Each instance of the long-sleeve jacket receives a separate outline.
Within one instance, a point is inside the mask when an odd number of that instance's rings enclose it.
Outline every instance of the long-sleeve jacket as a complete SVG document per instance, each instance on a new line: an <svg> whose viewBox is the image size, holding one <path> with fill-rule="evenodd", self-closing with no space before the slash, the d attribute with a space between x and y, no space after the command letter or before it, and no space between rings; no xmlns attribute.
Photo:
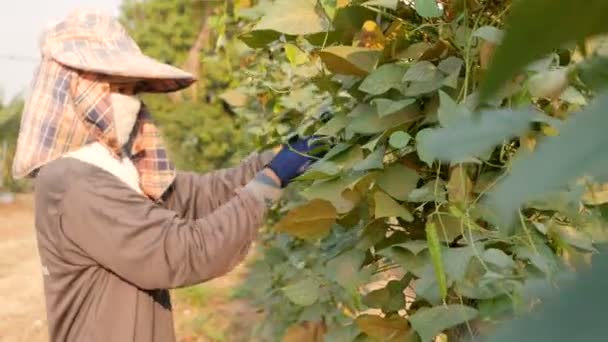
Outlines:
<svg viewBox="0 0 608 342"><path fill-rule="evenodd" d="M264 166L262 155L254 155L237 167L203 174L179 173L173 185L161 203L151 201L105 170L73 158L58 159L42 168L35 181L36 197L36 228L43 273L50 341L116 342L129 341L155 341L170 342L175 340L168 289L199 283L227 273L243 259L258 229L262 225L266 207L264 203L244 186Z"/></svg>

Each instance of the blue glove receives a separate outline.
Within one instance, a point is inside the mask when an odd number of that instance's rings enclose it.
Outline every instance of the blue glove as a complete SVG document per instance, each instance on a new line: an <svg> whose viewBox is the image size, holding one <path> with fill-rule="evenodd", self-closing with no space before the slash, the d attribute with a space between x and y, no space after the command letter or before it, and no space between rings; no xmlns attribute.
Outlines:
<svg viewBox="0 0 608 342"><path fill-rule="evenodd" d="M278 177L281 181L281 187L285 187L289 182L300 175L305 172L316 159L322 156L323 153L315 153L314 155L310 155L310 153L317 149L321 145L316 143L311 144L311 140L318 138L316 137L309 137L305 139L294 137L287 144L283 145L281 149L275 157L271 161L268 166Z"/></svg>

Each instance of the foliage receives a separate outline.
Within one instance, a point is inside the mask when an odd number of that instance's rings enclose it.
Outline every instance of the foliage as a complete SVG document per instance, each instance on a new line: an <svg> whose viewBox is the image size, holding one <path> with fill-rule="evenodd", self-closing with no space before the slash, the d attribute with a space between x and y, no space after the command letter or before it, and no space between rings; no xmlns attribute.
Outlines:
<svg viewBox="0 0 608 342"><path fill-rule="evenodd" d="M239 84L231 76L233 70L238 68L245 58L244 54L247 47L241 42L231 37L235 34L225 29L231 18L225 7L223 2L207 2L184 0L152 0L148 1L123 1L121 21L146 54L171 64L183 67L196 75L199 81L186 92L163 95L158 94L144 95L144 101L161 128L176 166L181 169L204 171L231 166L237 163L251 150L251 146L242 131L241 124L224 105L224 101L219 96L227 87ZM236 30L238 26L229 26Z"/></svg>
<svg viewBox="0 0 608 342"><path fill-rule="evenodd" d="M292 186L270 221L259 250L263 256L253 265L250 285L252 296L267 313L267 324L260 327L260 337L276 341L304 322L320 322L326 326L325 341L430 340L442 332L456 340L487 331L485 326L532 309L543 297L543 290L556 284L558 278L589 263L597 244L604 243L604 186L604 158L597 158L602 141L604 96L594 96L602 88L606 53L601 36L588 41L583 52L575 43L604 30L598 15L601 1L591 2L584 15L571 15L574 0L517 2L490 0L436 1L277 1L282 11L272 10L272 1L261 1L253 8L237 12L252 23L240 38L256 51L251 65L237 77L244 82L235 90L248 99L234 111L249 121L248 132L256 135L260 148L284 141L293 134L321 134L335 146ZM546 31L549 18L539 20L545 10L573 25ZM505 17L511 8L509 30L503 31ZM532 31L542 44L529 44ZM321 114L328 109L333 115L328 122ZM295 13L299 24L294 32Z"/></svg>
<svg viewBox="0 0 608 342"><path fill-rule="evenodd" d="M18 180L13 179L11 174L13 157L16 149L18 133L21 119L21 112L23 108L23 101L19 98L15 98L5 106L0 104L0 191L4 190L12 192L20 192L28 189L30 185L28 181Z"/></svg>

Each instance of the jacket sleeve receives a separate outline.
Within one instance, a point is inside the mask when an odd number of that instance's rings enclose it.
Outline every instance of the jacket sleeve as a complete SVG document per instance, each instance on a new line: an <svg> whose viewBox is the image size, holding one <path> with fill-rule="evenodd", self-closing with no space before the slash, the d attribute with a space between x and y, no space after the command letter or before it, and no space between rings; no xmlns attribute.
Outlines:
<svg viewBox="0 0 608 342"><path fill-rule="evenodd" d="M213 171L203 174L198 174L190 172L178 172L176 179L163 205L168 209L178 212L183 217L193 219L199 218L207 215L215 210L227 202L234 196L236 189L243 187L246 184L267 164L274 155L273 151L268 151L260 154L255 153L250 155L248 158L236 167Z"/></svg>
<svg viewBox="0 0 608 342"><path fill-rule="evenodd" d="M195 219L181 217L178 213L165 208L134 192L125 185L112 179L100 177L93 180L77 180L63 197L61 208L61 228L71 241L98 264L141 289L166 289L187 286L205 281L225 274L241 261L263 222L266 206L254 193L246 188L236 191L231 199L203 217Z"/></svg>

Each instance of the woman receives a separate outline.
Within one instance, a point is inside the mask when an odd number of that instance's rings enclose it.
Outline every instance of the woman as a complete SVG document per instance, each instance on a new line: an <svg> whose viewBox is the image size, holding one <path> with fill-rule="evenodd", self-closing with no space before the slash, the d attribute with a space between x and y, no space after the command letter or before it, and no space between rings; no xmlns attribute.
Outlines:
<svg viewBox="0 0 608 342"><path fill-rule="evenodd" d="M175 171L167 156L162 140L145 107L134 95L141 92L171 92L188 86L195 81L190 74L145 56L116 20L95 11L77 11L47 30L41 40L42 60L23 114L13 172L16 177L35 176L36 230L43 272L50 340L55 341L175 341L168 289L196 284L225 274L242 260L263 221L267 205L280 198L282 188L307 168L312 160L301 155L309 151L307 140L297 140L293 146L297 151L283 147L276 156L271 152L253 154L239 166L202 175Z"/></svg>

